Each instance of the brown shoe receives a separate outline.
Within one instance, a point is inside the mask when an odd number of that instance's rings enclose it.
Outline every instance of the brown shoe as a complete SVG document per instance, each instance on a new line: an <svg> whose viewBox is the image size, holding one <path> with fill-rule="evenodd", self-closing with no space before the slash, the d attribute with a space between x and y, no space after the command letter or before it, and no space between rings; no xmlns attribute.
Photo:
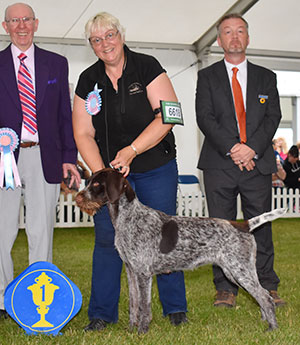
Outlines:
<svg viewBox="0 0 300 345"><path fill-rule="evenodd" d="M273 299L275 306L278 307L286 305L286 303L283 299L282 300L279 296L276 290L270 290L269 292L271 296Z"/></svg>
<svg viewBox="0 0 300 345"><path fill-rule="evenodd" d="M221 290L216 292L215 301L213 305L216 307L222 307L231 308L235 306L236 302L236 296L230 291L223 291Z"/></svg>

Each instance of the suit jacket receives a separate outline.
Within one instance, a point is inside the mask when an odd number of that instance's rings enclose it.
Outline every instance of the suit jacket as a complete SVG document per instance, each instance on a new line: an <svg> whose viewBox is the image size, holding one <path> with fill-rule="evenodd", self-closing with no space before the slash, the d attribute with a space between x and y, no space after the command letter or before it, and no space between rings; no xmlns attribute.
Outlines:
<svg viewBox="0 0 300 345"><path fill-rule="evenodd" d="M77 152L73 135L71 110L68 79L68 64L66 58L55 53L44 50L35 46L35 80L37 119L42 164L45 179L49 183L60 183L62 180L62 163L76 163L77 156ZM5 127L12 128L18 135L21 139L22 117L22 113L15 72L10 45L4 50L0 52L0 128ZM18 158L19 148L15 152L16 161Z"/></svg>
<svg viewBox="0 0 300 345"><path fill-rule="evenodd" d="M222 60L198 72L198 76L196 96L196 113L198 126L205 136L198 164L198 168L203 169L228 169L233 167L234 163L228 154L233 146L240 141L231 88L224 60ZM281 119L281 113L275 73L265 68L253 64L247 61L246 121L246 126L247 140L246 144L256 152L257 156L255 160L256 166L260 173L266 175L276 171L276 165L274 151L272 147L272 140Z"/></svg>

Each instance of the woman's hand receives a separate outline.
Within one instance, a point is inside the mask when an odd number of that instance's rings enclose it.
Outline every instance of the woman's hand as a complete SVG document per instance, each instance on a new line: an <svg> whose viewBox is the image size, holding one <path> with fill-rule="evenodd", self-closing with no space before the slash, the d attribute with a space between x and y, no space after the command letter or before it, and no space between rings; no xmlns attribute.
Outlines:
<svg viewBox="0 0 300 345"><path fill-rule="evenodd" d="M113 161L109 162L114 169L118 169L124 176L125 177L127 177L130 171L130 165L135 157L136 157L136 153L132 148L131 146L126 146L126 147L120 150L116 155L116 156Z"/></svg>

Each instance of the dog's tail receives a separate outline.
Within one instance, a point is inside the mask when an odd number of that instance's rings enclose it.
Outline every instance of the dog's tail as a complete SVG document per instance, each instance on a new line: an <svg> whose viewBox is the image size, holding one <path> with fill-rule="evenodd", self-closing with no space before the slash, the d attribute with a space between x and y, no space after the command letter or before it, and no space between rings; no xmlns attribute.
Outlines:
<svg viewBox="0 0 300 345"><path fill-rule="evenodd" d="M263 224L267 222L272 221L282 216L286 211L286 209L284 208L278 208L280 209L276 209L270 212L267 212L260 215L252 218L248 220L249 230L249 232L251 232L258 227Z"/></svg>

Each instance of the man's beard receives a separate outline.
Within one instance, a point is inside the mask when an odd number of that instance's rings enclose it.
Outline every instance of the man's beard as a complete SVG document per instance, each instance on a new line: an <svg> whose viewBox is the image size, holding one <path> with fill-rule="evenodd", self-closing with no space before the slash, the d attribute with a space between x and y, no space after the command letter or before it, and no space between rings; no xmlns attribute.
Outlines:
<svg viewBox="0 0 300 345"><path fill-rule="evenodd" d="M233 43L229 45L228 52L231 53L241 53L245 51L245 50L240 42L239 41L234 43Z"/></svg>

